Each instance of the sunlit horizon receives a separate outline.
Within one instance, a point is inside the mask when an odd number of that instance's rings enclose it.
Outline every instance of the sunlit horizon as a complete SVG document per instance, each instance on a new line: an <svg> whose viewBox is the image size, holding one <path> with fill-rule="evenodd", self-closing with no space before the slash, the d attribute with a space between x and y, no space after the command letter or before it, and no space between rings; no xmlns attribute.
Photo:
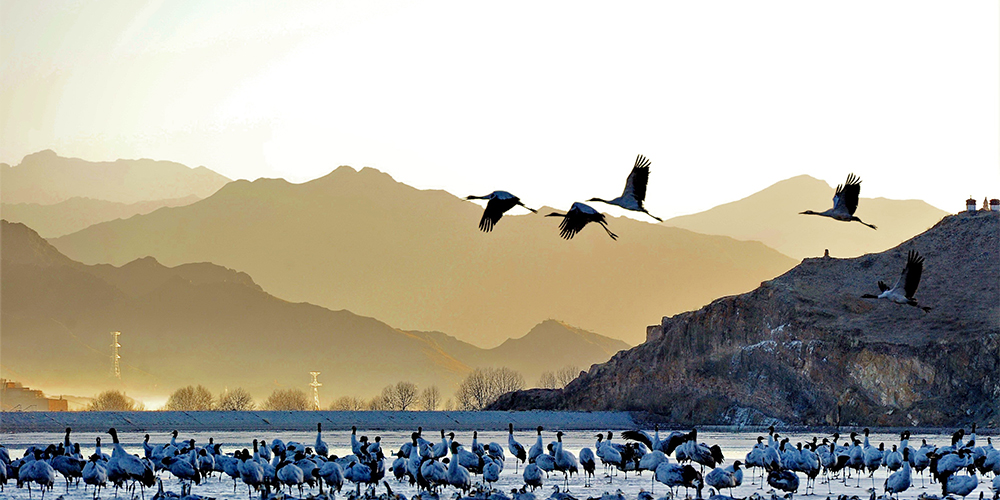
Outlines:
<svg viewBox="0 0 1000 500"><path fill-rule="evenodd" d="M605 9L566 3L469 4L464 2L335 4L299 2L288 5L105 1L52 4L4 3L0 37L3 136L0 140L0 160L15 166L23 156L45 149L93 161L147 157L209 168L231 178L281 177L300 184L344 165L375 168L420 189L442 189L459 196L508 189L530 204L568 207L573 201L618 195L637 153L653 160L646 208L663 218L692 213L747 196L781 180L806 173L835 187L852 171L864 180L861 196L922 200L949 212L957 211L966 197L998 196L983 187L1000 185L1000 30L996 3L952 4L892 2L853 2L821 5L783 2L705 4L700 2L628 3Z"/></svg>

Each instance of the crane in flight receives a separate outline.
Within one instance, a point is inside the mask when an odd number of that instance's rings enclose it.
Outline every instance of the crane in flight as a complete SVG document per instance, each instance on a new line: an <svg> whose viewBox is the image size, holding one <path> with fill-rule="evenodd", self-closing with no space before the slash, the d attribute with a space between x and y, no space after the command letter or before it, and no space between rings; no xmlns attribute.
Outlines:
<svg viewBox="0 0 1000 500"><path fill-rule="evenodd" d="M649 175L649 167L651 162L641 154L636 157L634 166L627 179L625 188L621 196L610 200L606 200L599 198L592 198L586 201L595 202L600 202L615 205L628 210L643 212L659 222L663 220L651 214L643 207Z"/></svg>
<svg viewBox="0 0 1000 500"><path fill-rule="evenodd" d="M849 222L856 221L873 229L878 229L875 225L865 223L859 218L854 215L858 205L861 180L853 174L849 174L844 185L838 185L833 199L834 207L823 212L816 212L808 210L799 213L801 214L816 215L829 217L839 221Z"/></svg>
<svg viewBox="0 0 1000 500"><path fill-rule="evenodd" d="M909 250L906 263L898 280L892 288L882 281L878 281L878 286L881 292L879 295L865 294L860 298L885 299L895 303L909 305L920 308L926 313L930 311L931 307L920 306L913 297L918 287L922 272L924 259L916 250Z"/></svg>

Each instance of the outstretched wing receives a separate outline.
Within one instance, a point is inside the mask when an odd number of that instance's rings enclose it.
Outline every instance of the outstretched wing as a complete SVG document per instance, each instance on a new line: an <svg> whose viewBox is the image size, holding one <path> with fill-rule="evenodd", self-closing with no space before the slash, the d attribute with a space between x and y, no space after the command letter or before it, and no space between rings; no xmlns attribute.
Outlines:
<svg viewBox="0 0 1000 500"><path fill-rule="evenodd" d="M853 174L849 174L845 185L838 185L834 197L834 209L844 211L850 215L854 214L857 208L859 197L861 180Z"/></svg>
<svg viewBox="0 0 1000 500"><path fill-rule="evenodd" d="M574 213L572 210L566 214L559 226L560 230L560 236L565 239L572 239L576 234L580 232L589 221L579 213Z"/></svg>
<svg viewBox="0 0 1000 500"><path fill-rule="evenodd" d="M481 218L479 225L480 229L485 232L490 232L502 216L503 215L503 211L500 206L500 202L495 198L489 200Z"/></svg>
<svg viewBox="0 0 1000 500"><path fill-rule="evenodd" d="M630 197L635 199L641 208L643 202L645 198L647 185L649 176L649 167L651 162L641 154L637 156L633 169L628 177L624 191L622 196L627 198Z"/></svg>
<svg viewBox="0 0 1000 500"><path fill-rule="evenodd" d="M900 280L903 285L906 298L912 298L918 287L922 272L924 258L912 249L908 254L907 262L901 274Z"/></svg>
<svg viewBox="0 0 1000 500"><path fill-rule="evenodd" d="M880 280L879 282L878 280L878 286L880 290L880 292L884 292L890 289L890 288L887 284Z"/></svg>
<svg viewBox="0 0 1000 500"><path fill-rule="evenodd" d="M640 430L630 430L622 432L622 437L627 440L637 441L645 444L648 448L652 449L653 447L652 439L649 434L644 431Z"/></svg>

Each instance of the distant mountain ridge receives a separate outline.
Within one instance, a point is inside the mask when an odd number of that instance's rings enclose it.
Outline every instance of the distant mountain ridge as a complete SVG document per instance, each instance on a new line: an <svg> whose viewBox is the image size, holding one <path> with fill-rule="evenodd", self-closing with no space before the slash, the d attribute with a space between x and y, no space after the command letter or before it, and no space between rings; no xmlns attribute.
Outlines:
<svg viewBox="0 0 1000 500"><path fill-rule="evenodd" d="M0 283L3 342L0 363L19 377L50 392L78 392L110 386L108 339L110 331L121 331L123 375L132 393L161 396L187 384L202 384L217 392L224 387L244 387L258 398L265 398L275 387L306 387L309 369L323 371L325 401L339 395L372 396L386 385L405 379L424 387L435 383L448 398L464 375L477 366L506 366L522 371L528 384L534 384L542 370L558 370L536 362L538 354L529 350L539 343L582 338L563 347L564 361L583 367L605 360L626 344L554 321L544 322L523 338L537 338L534 344L504 349L499 355L459 341L440 333L403 332L374 319L362 317L347 311L332 311L309 304L288 302L267 294L248 274L209 263L189 263L167 268L149 256L117 267L106 264L88 266L68 259L24 224L1 221L0 226Z"/></svg>
<svg viewBox="0 0 1000 500"><path fill-rule="evenodd" d="M507 394L491 409L503 410L550 409L639 410L653 412L658 420L684 425L714 424L737 425L795 424L841 426L961 426L973 421L986 427L1000 425L1000 315L1000 214L991 211L947 216L927 231L885 252L853 258L812 258L749 293L721 298L699 310L666 317L649 329L648 341L592 368L561 391L528 390ZM878 293L877 281L895 283L911 249L926 257L921 280L915 295L922 305L933 307L929 314L910 306L859 298L864 293Z"/></svg>
<svg viewBox="0 0 1000 500"><path fill-rule="evenodd" d="M193 194L182 198L138 202L129 204L79 197L75 197L49 205L33 203L0 204L0 217L11 222L21 222L31 227L44 237L57 237L72 233L98 223L118 219L126 219L132 216L151 212L163 207L185 206L201 199Z"/></svg>
<svg viewBox="0 0 1000 500"><path fill-rule="evenodd" d="M190 168L179 163L146 159L134 160L121 159L111 162L92 162L76 158L59 157L53 150L45 150L26 156L18 166L0 164L0 197L5 204L33 203L49 205L80 197L126 204L184 198L192 195L202 199L210 195L231 180L205 167Z"/></svg>
<svg viewBox="0 0 1000 500"><path fill-rule="evenodd" d="M808 209L820 212L832 207L832 199L836 189L819 180L804 174L778 182L743 199L720 205L700 213L672 218L665 221L665 225L682 228L705 234L725 235L741 240L758 241L796 259L821 256L828 248L832 257L855 257L863 254L883 251L931 227L947 213L919 200L891 200L883 198L861 198L856 215L866 222L878 225L875 231L856 222L846 223L823 217L798 214ZM862 180L862 196L866 186Z"/></svg>
<svg viewBox="0 0 1000 500"><path fill-rule="evenodd" d="M522 337L506 339L501 345L488 349L483 349L441 332L405 332L427 340L469 366L486 367L510 367L522 373L529 387L535 384L542 373L548 371L555 372L567 366L575 366L584 371L595 363L604 362L616 353L631 347L624 342L578 328L557 320L548 319L538 324Z"/></svg>
<svg viewBox="0 0 1000 500"><path fill-rule="evenodd" d="M534 215L506 215L489 235L477 230L483 207L441 191L414 189L375 169L340 167L323 177L298 185L279 179L230 182L212 196L188 206L162 209L128 219L102 223L50 241L64 253L82 262L120 265L148 255L167 265L204 261L246 271L268 291L294 301L304 301L375 317L408 330L445 331L465 341L485 346L498 345L510 332L525 331L547 318L557 317L572 324L632 343L641 342L644 325L666 311L680 312L698 307L720 295L745 291L793 266L794 261L759 243L703 235L625 218L611 218L609 223L620 239L613 242L601 231L588 228L570 242L559 238L556 220Z"/></svg>

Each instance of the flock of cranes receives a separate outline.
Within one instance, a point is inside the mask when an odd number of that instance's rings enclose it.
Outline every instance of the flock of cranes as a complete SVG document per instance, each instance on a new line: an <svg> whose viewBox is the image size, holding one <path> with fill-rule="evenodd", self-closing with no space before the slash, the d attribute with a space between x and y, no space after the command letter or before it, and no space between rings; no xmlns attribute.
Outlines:
<svg viewBox="0 0 1000 500"><path fill-rule="evenodd" d="M901 276L894 286L890 288L883 281L878 282L880 295L864 294L862 298L885 299L898 304L912 305L928 313L931 308L919 305L914 297L922 273L923 259L915 250L910 252ZM587 201L605 203L633 211L642 212L662 223L660 218L649 213L642 205L645 199L651 161L639 154L621 195L611 200L592 198ZM852 173L848 175L845 184L837 186L833 200L833 207L823 212L808 210L799 213L827 217L844 222L858 222L875 230L876 226L864 222L854 214L858 206L861 180ZM559 227L562 239L571 239L590 223L599 224L614 241L619 237L610 230L605 215L585 203L575 202L567 213L552 212L545 216L563 217ZM491 232L504 213L516 206L521 206L534 213L538 211L525 206L518 197L506 191L496 191L484 196L467 196L468 200L479 199L488 201L478 227L485 232Z"/></svg>
<svg viewBox="0 0 1000 500"><path fill-rule="evenodd" d="M63 478L67 495L71 485L83 482L96 499L102 488L112 487L117 498L120 489L132 497L145 498L147 488L159 487L152 499L181 498L200 499L190 491L214 476L231 479L235 497L242 482L248 497L276 498L309 492L309 498L331 499L340 492L351 498L377 498L381 500L408 500L396 490L415 488L414 500L435 500L453 490L453 496L486 500L536 500L536 490L554 474L559 479L550 500L576 500L569 492L571 475L584 475L583 487L592 487L599 464L608 483L628 481L628 475L650 474L649 492L640 489L639 500L652 500L658 482L671 492L659 500L676 499L681 488L701 499L706 485L713 500L733 500L732 491L744 485L744 470L750 477L750 485L769 486L772 500L780 492L790 500L805 479L804 494L815 493L815 480L821 476L828 485L841 480L845 487L862 487L862 475L872 477L871 499L879 490L886 499L914 488L913 473L919 474L923 486L926 472L940 485L942 496L967 496L981 485L977 475L991 475L995 499L1000 493L1000 451L993 448L991 439L979 442L974 424L968 437L962 429L954 434L948 446L934 446L923 440L920 446L911 446L909 431L901 432L898 444L870 443L868 428L842 442L839 433L794 444L771 428L745 455L727 465L720 445L700 442L696 428L686 432L672 431L662 439L657 426L652 434L638 429L620 433L625 442L615 442L613 431L597 434L594 448L584 447L576 454L563 447L563 432L555 432L555 441L546 442L543 427L537 427L534 443L527 448L515 439L513 424L508 425L508 445L480 442L476 431L468 448L455 439L457 435L440 430L440 438L425 439L420 427L393 454L384 453L380 436L371 441L352 427L349 453L342 457L330 453L318 423L315 441L305 444L293 441L254 439L251 446L227 453L212 439L201 447L194 439L178 440L176 430L168 442L153 445L147 433L142 444L143 455L129 454L120 443L114 427L108 431L113 441L110 457L102 450L99 437L93 453L85 456L79 443L71 443L69 428L62 443L27 447L22 457L11 461L7 449L0 445L0 488L4 488L8 478L16 479L18 487L39 486L43 500L46 490L55 487L58 472ZM509 494L494 488L506 466L508 451L516 467L505 483L513 487ZM163 477L173 476L181 484L181 495L164 490ZM881 485L876 484L874 473L881 468L889 472ZM848 485L851 474L857 476L856 485ZM625 500L620 488L613 500ZM386 494L376 493L384 485Z"/></svg>

